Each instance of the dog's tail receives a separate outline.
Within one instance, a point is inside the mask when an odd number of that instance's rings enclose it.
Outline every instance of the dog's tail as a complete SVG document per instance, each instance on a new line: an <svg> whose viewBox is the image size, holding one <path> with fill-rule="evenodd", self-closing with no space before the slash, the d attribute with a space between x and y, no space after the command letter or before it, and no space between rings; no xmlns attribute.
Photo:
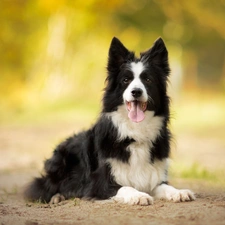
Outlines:
<svg viewBox="0 0 225 225"><path fill-rule="evenodd" d="M36 178L29 184L25 187L24 193L24 197L26 200L33 201L48 202L50 201L52 196L56 194L57 194L60 189L60 185L65 175L65 171L67 166L65 161L68 161L66 157L70 157L67 150L68 146L71 142L72 137L63 142L59 145L56 148L51 158L45 161L44 166L44 175L41 176Z"/></svg>
<svg viewBox="0 0 225 225"><path fill-rule="evenodd" d="M45 174L40 177L36 178L25 188L24 195L25 199L32 201L49 202L54 195L58 193L66 195L68 198L73 190L74 191L80 187L77 184L77 180L75 175L73 171L71 170L78 165L79 161L74 153L71 153L69 150L76 148L76 143L73 145L74 137L71 137L57 146L51 158L45 161L44 168ZM72 172L74 179L70 182L71 186L67 185L66 187L63 187L64 182ZM78 180L81 175L77 173Z"/></svg>
<svg viewBox="0 0 225 225"><path fill-rule="evenodd" d="M53 157L45 161L45 167L44 165L45 175L39 176L41 177L34 178L34 180L25 187L24 194L25 199L31 201L38 201L43 202L45 203L50 201L51 197L57 193L59 191L60 185L63 175L64 168L63 163L64 158L60 156L58 149L54 152Z"/></svg>
<svg viewBox="0 0 225 225"><path fill-rule="evenodd" d="M58 189L57 185L55 185L50 181L49 177L45 176L40 176L42 177L35 178L31 183L27 185L24 191L24 196L26 200L33 201L39 201L44 203L48 203L53 195L57 193L57 189Z"/></svg>

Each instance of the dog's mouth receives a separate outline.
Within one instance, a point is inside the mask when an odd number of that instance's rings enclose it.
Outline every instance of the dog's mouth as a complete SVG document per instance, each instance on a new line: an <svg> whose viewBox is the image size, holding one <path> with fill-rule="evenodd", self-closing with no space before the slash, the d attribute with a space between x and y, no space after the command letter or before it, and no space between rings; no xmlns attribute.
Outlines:
<svg viewBox="0 0 225 225"><path fill-rule="evenodd" d="M128 116L130 119L132 121L137 123L143 121L145 117L145 113L144 112L146 111L147 107L147 102L136 101L132 101L130 102L126 101L126 105L128 112Z"/></svg>

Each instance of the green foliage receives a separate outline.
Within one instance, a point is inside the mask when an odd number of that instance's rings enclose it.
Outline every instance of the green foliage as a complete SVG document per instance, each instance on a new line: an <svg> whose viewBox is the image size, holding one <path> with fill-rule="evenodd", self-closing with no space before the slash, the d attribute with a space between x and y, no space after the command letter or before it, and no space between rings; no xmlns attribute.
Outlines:
<svg viewBox="0 0 225 225"><path fill-rule="evenodd" d="M224 88L225 82L224 74L225 50L224 40L225 36L224 26L225 22L225 5L223 1L205 1L199 0L195 1L141 0L137 2L133 0L112 1L100 0L83 1L79 0L73 1L67 0L63 1L43 0L25 1L15 0L1 0L0 5L0 90L0 116L4 114L11 115L16 115L45 104L64 101L65 98L70 98L81 102L84 98L90 102L99 102L101 94L100 89L104 88L105 70L108 47L113 36L118 36L126 45L130 49L142 50L150 47L153 41L160 36L164 38L169 49L171 62L175 83L175 89L184 88L203 88L204 86L216 88Z"/></svg>

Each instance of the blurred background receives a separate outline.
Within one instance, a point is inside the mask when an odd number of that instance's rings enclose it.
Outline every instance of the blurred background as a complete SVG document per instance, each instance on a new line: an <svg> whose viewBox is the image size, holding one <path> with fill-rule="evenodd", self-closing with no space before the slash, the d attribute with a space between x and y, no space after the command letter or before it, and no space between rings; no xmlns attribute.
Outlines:
<svg viewBox="0 0 225 225"><path fill-rule="evenodd" d="M46 0L0 0L0 137L0 185L4 185L24 182L31 176L23 177L30 171L40 172L43 160L51 155L53 147L66 137L93 124L100 112L102 91L104 87L108 49L112 38L116 36L123 42L128 49L135 50L137 55L141 52L149 48L160 35L164 40L168 49L171 68L171 74L169 86L169 93L171 97L171 128L174 134L173 143L171 177L204 180L220 184L224 182L225 168L225 74L225 0L192 0L188 1L178 0L116 0L112 1L104 0Z"/></svg>

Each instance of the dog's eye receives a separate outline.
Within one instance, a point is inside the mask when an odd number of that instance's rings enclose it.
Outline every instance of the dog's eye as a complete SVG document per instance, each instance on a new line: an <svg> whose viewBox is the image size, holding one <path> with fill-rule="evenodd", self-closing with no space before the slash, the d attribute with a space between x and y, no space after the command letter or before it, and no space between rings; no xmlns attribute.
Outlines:
<svg viewBox="0 0 225 225"><path fill-rule="evenodd" d="M124 84L128 84L130 81L130 79L128 78L124 78L123 82Z"/></svg>
<svg viewBox="0 0 225 225"><path fill-rule="evenodd" d="M150 83L152 81L148 78L145 79L147 83Z"/></svg>

